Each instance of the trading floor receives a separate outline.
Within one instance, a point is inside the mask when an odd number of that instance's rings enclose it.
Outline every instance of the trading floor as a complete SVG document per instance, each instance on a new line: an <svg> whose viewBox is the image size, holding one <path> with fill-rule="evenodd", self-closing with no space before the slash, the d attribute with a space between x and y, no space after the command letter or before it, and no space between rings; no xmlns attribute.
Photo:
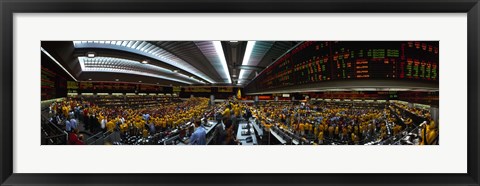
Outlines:
<svg viewBox="0 0 480 186"><path fill-rule="evenodd" d="M434 144L438 143L438 130L429 110L424 107L410 107L408 102L398 101L378 102L327 100L303 101L269 101L254 103L230 99L212 104L208 98L190 98L176 101L176 103L167 102L142 108L112 107L94 104L83 98L69 98L60 102L54 102L44 110L45 122L52 122L59 132L79 128L79 132L84 144L145 145L192 145L190 139L196 128L201 127L205 129L206 137L205 145L378 145L405 145ZM65 141L53 141L60 138L51 138L43 144L52 144L65 143ZM74 121L67 126L63 124L69 119ZM74 128L72 123L76 123Z"/></svg>
<svg viewBox="0 0 480 186"><path fill-rule="evenodd" d="M146 41L124 40L106 41L102 40L82 41L41 41L41 135L42 145L298 145L438 145L440 125L439 110L439 41Z"/></svg>

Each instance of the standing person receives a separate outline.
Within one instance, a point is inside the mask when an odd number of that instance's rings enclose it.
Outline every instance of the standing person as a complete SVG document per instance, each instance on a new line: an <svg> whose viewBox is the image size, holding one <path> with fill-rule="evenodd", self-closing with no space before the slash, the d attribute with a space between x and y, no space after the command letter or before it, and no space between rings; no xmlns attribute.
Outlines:
<svg viewBox="0 0 480 186"><path fill-rule="evenodd" d="M321 145L323 144L324 136L323 130L322 132L321 130L318 134L318 144Z"/></svg>
<svg viewBox="0 0 480 186"><path fill-rule="evenodd" d="M248 121L252 116L252 114L249 108L247 108L246 111L246 120Z"/></svg>
<svg viewBox="0 0 480 186"><path fill-rule="evenodd" d="M214 135L215 137L214 144L219 145L224 144L225 139L226 135L226 128L224 122L225 122L229 119L227 117L223 117L223 119L219 121L222 123L217 124L217 126L215 128Z"/></svg>
<svg viewBox="0 0 480 186"><path fill-rule="evenodd" d="M106 132L107 116L106 115L102 120L101 123L101 130L104 132Z"/></svg>
<svg viewBox="0 0 480 186"><path fill-rule="evenodd" d="M192 134L189 140L189 144L192 145L206 145L206 131L203 125L202 125L200 120L195 120L194 125L195 123L195 130Z"/></svg>
<svg viewBox="0 0 480 186"><path fill-rule="evenodd" d="M334 130L334 128L331 124L328 128L329 138L333 140Z"/></svg>
<svg viewBox="0 0 480 186"><path fill-rule="evenodd" d="M72 128L73 129L77 129L78 127L78 122L75 118L71 118L70 120L70 124Z"/></svg>
<svg viewBox="0 0 480 186"><path fill-rule="evenodd" d="M230 118L231 116L231 106L228 104L225 109L223 113L222 114L223 117L227 117Z"/></svg>
<svg viewBox="0 0 480 186"><path fill-rule="evenodd" d="M89 113L88 108L84 108L83 111L83 118L84 126L85 130L89 130L90 128L90 124Z"/></svg>
<svg viewBox="0 0 480 186"><path fill-rule="evenodd" d="M71 123L69 119L67 118L65 121L65 131L68 132L72 132L72 130L73 128Z"/></svg>
<svg viewBox="0 0 480 186"><path fill-rule="evenodd" d="M233 128L229 128L228 130L227 128L226 134L227 132L226 137L225 144L228 145L238 145L240 143L239 140L236 139L235 134Z"/></svg>
<svg viewBox="0 0 480 186"><path fill-rule="evenodd" d="M303 136L304 136L304 132L305 126L302 121L299 125L298 130L300 131L300 135Z"/></svg>

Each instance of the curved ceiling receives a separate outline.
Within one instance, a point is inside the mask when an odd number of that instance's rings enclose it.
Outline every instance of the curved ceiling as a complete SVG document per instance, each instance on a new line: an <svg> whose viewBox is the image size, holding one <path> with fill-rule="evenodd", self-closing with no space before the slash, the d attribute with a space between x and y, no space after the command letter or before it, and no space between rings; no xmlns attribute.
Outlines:
<svg viewBox="0 0 480 186"><path fill-rule="evenodd" d="M115 81L120 77L121 81L139 82L179 86L184 85L200 85L239 86L246 85L253 77L254 71L259 72L266 66L271 63L273 58L277 58L289 49L284 46L293 46L298 42L283 41L156 41L41 41L42 51L48 52L66 72L73 75L77 81ZM267 65L261 62L265 61L270 61ZM128 74L132 78L125 78Z"/></svg>
<svg viewBox="0 0 480 186"><path fill-rule="evenodd" d="M160 61L167 63L178 68L184 69L184 70L197 76L210 83L216 83L215 81L205 74L194 67L189 63L185 61L177 56L157 46L146 41L73 41L74 47L77 48L105 48L118 50L135 53L159 60Z"/></svg>
<svg viewBox="0 0 480 186"><path fill-rule="evenodd" d="M110 72L117 73L134 74L153 77L174 81L187 84L194 84L193 80L200 82L200 80L195 79L183 76L170 70L164 68L149 64L143 64L142 62L119 58L103 57L98 56L93 58L83 57L78 57L81 67L83 72ZM180 77L177 78L171 78L172 75L176 75Z"/></svg>

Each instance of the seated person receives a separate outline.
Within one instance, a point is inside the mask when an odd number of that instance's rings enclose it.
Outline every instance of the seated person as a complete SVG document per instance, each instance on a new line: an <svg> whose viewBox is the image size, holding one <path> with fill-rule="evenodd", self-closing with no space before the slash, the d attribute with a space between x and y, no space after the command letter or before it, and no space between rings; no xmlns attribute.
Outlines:
<svg viewBox="0 0 480 186"><path fill-rule="evenodd" d="M73 129L68 135L68 140L67 144L72 145L84 145L83 139L83 135L80 135L78 134L79 132L77 128Z"/></svg>

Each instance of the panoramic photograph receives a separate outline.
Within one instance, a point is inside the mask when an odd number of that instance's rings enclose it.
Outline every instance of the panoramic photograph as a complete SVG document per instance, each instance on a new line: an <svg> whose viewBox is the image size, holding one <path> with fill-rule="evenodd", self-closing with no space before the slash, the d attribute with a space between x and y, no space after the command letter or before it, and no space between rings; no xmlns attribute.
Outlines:
<svg viewBox="0 0 480 186"><path fill-rule="evenodd" d="M235 41L194 41L81 40L77 41L41 41L41 145L439 145L439 41Z"/></svg>

